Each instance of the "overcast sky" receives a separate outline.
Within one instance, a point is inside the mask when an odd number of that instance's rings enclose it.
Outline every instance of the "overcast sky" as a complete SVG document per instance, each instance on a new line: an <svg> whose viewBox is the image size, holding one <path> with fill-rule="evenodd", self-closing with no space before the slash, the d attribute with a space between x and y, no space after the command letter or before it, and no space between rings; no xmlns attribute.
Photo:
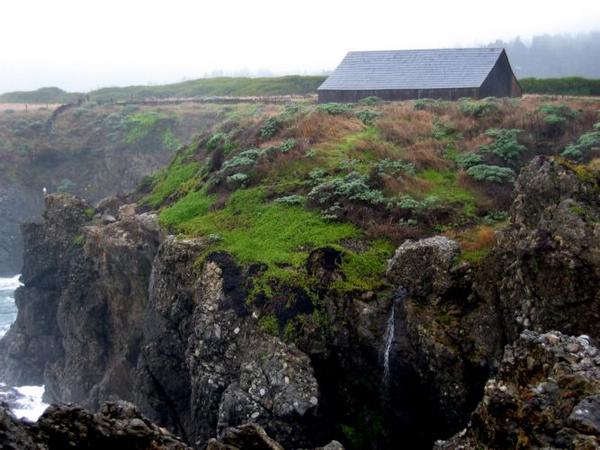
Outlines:
<svg viewBox="0 0 600 450"><path fill-rule="evenodd" d="M537 34L576 33L600 30L600 0L507 0L501 1L433 0L294 0L165 0L0 0L0 91L25 90L54 85L69 90L88 90L104 86L174 82L224 72L318 73L333 69L348 50L363 50L475 46L499 39L510 39L518 35L527 38Z"/></svg>

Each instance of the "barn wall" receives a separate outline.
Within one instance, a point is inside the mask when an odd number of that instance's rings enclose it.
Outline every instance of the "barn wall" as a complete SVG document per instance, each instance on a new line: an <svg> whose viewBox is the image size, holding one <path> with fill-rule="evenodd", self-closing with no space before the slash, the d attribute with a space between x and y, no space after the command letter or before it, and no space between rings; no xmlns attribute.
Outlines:
<svg viewBox="0 0 600 450"><path fill-rule="evenodd" d="M415 89L393 90L318 90L319 103L328 103L332 102L345 103L357 102L365 97L375 96L388 101L408 100L412 99L427 98L450 100L456 100L463 97L479 98L480 95L479 88L451 88L447 89Z"/></svg>
<svg viewBox="0 0 600 450"><path fill-rule="evenodd" d="M486 78L481 87L480 94L482 98L489 97L517 97L521 96L522 92L521 88L517 80L512 71L509 61L505 52L503 50L495 65Z"/></svg>

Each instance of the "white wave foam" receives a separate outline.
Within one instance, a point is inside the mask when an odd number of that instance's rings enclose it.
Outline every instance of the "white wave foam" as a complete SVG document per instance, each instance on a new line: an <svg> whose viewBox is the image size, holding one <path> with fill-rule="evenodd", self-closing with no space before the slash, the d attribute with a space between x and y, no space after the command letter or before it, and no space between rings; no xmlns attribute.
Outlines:
<svg viewBox="0 0 600 450"><path fill-rule="evenodd" d="M15 275L14 277L8 278L0 278L0 291L13 291L15 290L23 284L19 281L20 275Z"/></svg>
<svg viewBox="0 0 600 450"><path fill-rule="evenodd" d="M23 396L17 400L15 407L11 410L15 416L22 419L26 419L34 422L39 418L49 405L44 403L42 399L44 392L44 386L21 386L14 389Z"/></svg>

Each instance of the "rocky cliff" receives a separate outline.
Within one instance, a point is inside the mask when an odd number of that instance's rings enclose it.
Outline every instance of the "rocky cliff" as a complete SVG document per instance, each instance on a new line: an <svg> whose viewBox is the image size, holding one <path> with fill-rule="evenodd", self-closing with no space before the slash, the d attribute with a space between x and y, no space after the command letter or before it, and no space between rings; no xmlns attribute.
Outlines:
<svg viewBox="0 0 600 450"><path fill-rule="evenodd" d="M67 195L47 195L44 222L25 226L25 254L24 287L17 291L18 319L0 344L0 375L13 383L45 383L49 401L67 401L98 409L103 401L121 399L134 402L144 414L199 448L231 428L251 421L262 426L270 436L287 448L315 447L336 438L358 448L387 448L400 440L413 448L428 448L435 438L447 437L463 427L483 395L489 375L507 376L505 344L510 344L527 328L589 335L591 342L598 338L597 299L591 286L597 286L597 175L589 169L546 158L536 158L520 175L508 227L500 234L496 245L481 263L464 262L457 242L442 236L403 243L388 264L387 286L374 291L341 292L333 287L346 276L338 263L340 250L326 247L313 250L304 265L311 276L309 290L296 290L295 285L271 286L274 292L267 302L260 294L267 288L258 285L264 264L241 264L227 252L211 250L211 236L184 238L167 235L152 212L137 212L135 205L103 205L97 208ZM300 325L283 334L273 320L294 321ZM536 348L525 347L518 358L542 358ZM481 427L498 426L486 418ZM585 396L598 394L591 384ZM480 404L478 417L487 417Z"/></svg>
<svg viewBox="0 0 600 450"><path fill-rule="evenodd" d="M209 129L222 118L218 109L210 106L167 105L160 108L151 106L99 105L88 103L79 106L65 105L54 111L41 110L25 112L0 112L0 275L20 273L22 263L23 248L20 224L39 220L44 209L42 189L46 188L48 192L68 192L94 203L107 196L124 195L134 190L144 177L151 175L168 164L179 145L187 142L200 129Z"/></svg>

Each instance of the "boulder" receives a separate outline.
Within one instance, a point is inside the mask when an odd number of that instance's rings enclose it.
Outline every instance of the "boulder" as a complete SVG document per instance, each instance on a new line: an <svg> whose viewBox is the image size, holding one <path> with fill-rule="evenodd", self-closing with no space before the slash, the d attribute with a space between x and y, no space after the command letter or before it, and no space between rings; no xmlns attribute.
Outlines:
<svg viewBox="0 0 600 450"><path fill-rule="evenodd" d="M455 241L443 236L436 236L416 241L407 240L397 249L393 258L388 261L387 277L394 285L403 287L408 290L409 295L420 298L436 298L444 294L452 284L452 279L450 271L456 257L460 251L460 247Z"/></svg>
<svg viewBox="0 0 600 450"><path fill-rule="evenodd" d="M129 450L192 450L187 445L164 429L152 423L142 416L132 404L121 401L104 403L99 413L94 414L80 407L69 404L59 404L50 406L35 424L18 420L8 410L7 405L0 403L0 448L30 450L51 450L76 449L103 450L107 448Z"/></svg>

